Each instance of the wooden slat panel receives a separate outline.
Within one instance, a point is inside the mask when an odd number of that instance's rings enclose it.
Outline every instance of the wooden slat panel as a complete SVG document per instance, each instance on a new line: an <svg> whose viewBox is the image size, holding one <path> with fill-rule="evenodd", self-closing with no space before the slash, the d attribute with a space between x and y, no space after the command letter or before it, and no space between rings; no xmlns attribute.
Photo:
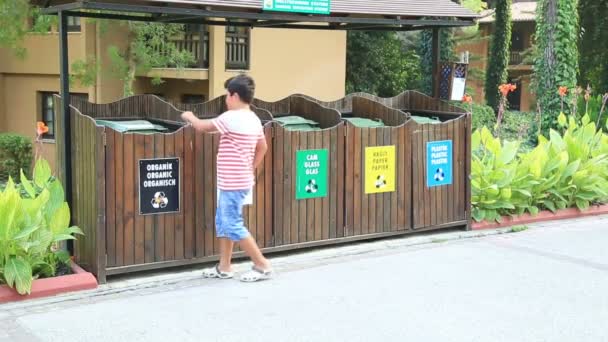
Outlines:
<svg viewBox="0 0 608 342"><path fill-rule="evenodd" d="M289 223L288 219L285 212L286 207L286 203L290 203L291 199L282 197L285 192L285 188L289 186L285 181L284 164L290 163L292 156L287 152L284 140L289 138L290 134L281 127L276 126L275 129L276 134L275 155L274 166L275 192L274 201L276 210L274 211L276 227L275 232L275 246L283 245L286 239L285 228Z"/></svg>
<svg viewBox="0 0 608 342"><path fill-rule="evenodd" d="M184 211L184 259L192 259L196 255L195 226L195 204L196 203L195 195L197 191L195 183L194 170L195 158L194 143L194 130L191 126L184 130L184 150L183 169L182 187L182 202L180 204Z"/></svg>
<svg viewBox="0 0 608 342"><path fill-rule="evenodd" d="M296 151L300 149L300 138L298 133L291 133L291 146L290 153L284 157L289 170L291 170L288 181L284 184L291 190L287 192L288 198L284 199L284 203L291 203L291 208L287 208L286 211L291 211L291 222L286 222L286 226L291 225L291 231L289 243L296 243L300 241L299 230L300 222L299 201L295 201L296 187L295 189L296 176L295 155ZM281 140L276 140L274 144L282 144ZM288 144L289 140L285 139L286 143Z"/></svg>
<svg viewBox="0 0 608 342"><path fill-rule="evenodd" d="M116 158L114 138L115 135L113 130L107 128L106 133L106 145L105 149L106 157L105 161L106 175L106 192L108 194L106 201L107 210L106 223L106 252L108 256L107 266L109 267L116 266L116 172Z"/></svg>
<svg viewBox="0 0 608 342"><path fill-rule="evenodd" d="M145 216L144 247L144 255L145 263L149 263L154 262L155 236L154 233L155 218L152 215ZM154 158L154 135L146 135L144 141L145 146L144 157L146 159L150 159Z"/></svg>
<svg viewBox="0 0 608 342"><path fill-rule="evenodd" d="M174 215L174 235L175 233L174 247L175 259L184 259L185 254L184 251L184 242L185 238L184 225L185 216L184 195L185 190L191 192L190 188L184 188L185 179L184 175L185 159L185 145L184 141L186 137L184 130L181 129L174 133L175 143L175 156L179 158L180 162L180 182L181 180L180 188L180 212Z"/></svg>
<svg viewBox="0 0 608 342"><path fill-rule="evenodd" d="M393 227L392 224L396 219L392 222L392 213L391 209L393 201L392 200L392 194L396 193L397 187L395 187L395 191L389 192L383 194L383 204L384 206L382 215L380 217L380 222L382 222L382 232L386 232L391 231ZM384 145L386 146L395 145L396 141L392 139L392 128L383 128L384 138ZM393 180L396 179L395 175L392 176ZM397 158L397 155L394 156Z"/></svg>
<svg viewBox="0 0 608 342"><path fill-rule="evenodd" d="M214 210L213 212L214 202L213 204L215 187L214 188L215 181L213 177L214 172L211 172L209 167L204 166L204 170L196 170L201 173L204 178L203 187L199 191L203 192L204 196L203 209L204 207L204 228L205 240L204 238L205 246L205 256L213 255L214 247L215 229ZM213 147L213 136L209 134L204 134L203 137L204 142L203 147L203 161L204 165L209 165L208 161L213 159L212 155L214 154Z"/></svg>
<svg viewBox="0 0 608 342"><path fill-rule="evenodd" d="M155 261L162 261L166 260L165 255L165 235L166 225L165 223L166 215L155 215L154 219L155 221L155 227L154 231L155 241ZM154 137L154 158L164 158L165 154L165 135L161 134L155 134Z"/></svg>
<svg viewBox="0 0 608 342"><path fill-rule="evenodd" d="M360 129L348 124L348 129L353 132L353 154L354 159L353 164L353 169L355 173L353 178L354 208L353 230L350 236L354 236L361 235L363 229L362 226L367 226L367 214L366 216L367 206L365 208L362 200L364 194L361 188L362 180L364 177L364 172L363 167L364 163L362 160L362 133Z"/></svg>
<svg viewBox="0 0 608 342"><path fill-rule="evenodd" d="M403 216L402 201L401 197L406 196L404 192L404 186L403 182L404 180L402 176L405 169L405 160L403 152L405 148L403 144L403 137L402 133L405 128L401 127L391 129L392 139L395 145L395 182L396 180L395 188L395 192L391 193L391 221L389 230L393 231L402 230L404 225L400 219Z"/></svg>
<svg viewBox="0 0 608 342"><path fill-rule="evenodd" d="M452 222L456 221L454 206L455 198L455 186L449 186L446 192L446 197L444 197L445 204L447 212L447 218L448 216L447 222ZM455 125L454 121L449 121L446 125L446 140L450 140L454 143L454 129ZM457 165L454 161L453 165ZM454 175L454 172L451 173ZM455 179L452 180L455 181Z"/></svg>
<svg viewBox="0 0 608 342"><path fill-rule="evenodd" d="M165 214L165 260L175 260L175 214ZM170 158L175 157L175 143L176 137L172 134L165 136L165 158Z"/></svg>
<svg viewBox="0 0 608 342"><path fill-rule="evenodd" d="M360 193L362 197L362 228L359 234L368 234L372 225L371 220L375 221L375 212L373 208L375 207L375 197L365 194L365 149L370 143L372 131L368 129L366 130L361 130L361 145L359 153L361 161L360 167L361 173L361 178L358 183L360 189Z"/></svg>
<svg viewBox="0 0 608 342"><path fill-rule="evenodd" d="M344 129L346 130L346 140L345 144L346 152L344 157L346 165L345 170L345 197L344 201L345 209L345 229L344 236L351 236L354 230L355 221L355 217L360 211L359 201L355 200L354 186L355 186L354 180L357 173L354 165L355 155L354 131L350 125L344 125Z"/></svg>
<svg viewBox="0 0 608 342"><path fill-rule="evenodd" d="M123 147L124 143L124 135L119 133L115 133L115 152L114 159L116 171L115 172L116 178L115 187L116 209L115 213L116 227L116 264L118 266L125 265L124 256L124 221L125 223L124 214L124 201L120 200L126 195L124 184L125 180L124 155L124 151Z"/></svg>
<svg viewBox="0 0 608 342"><path fill-rule="evenodd" d="M133 178L135 185L133 194L134 208L134 247L135 249L134 264L141 264L145 263L145 216L140 215L139 200L139 160L144 159L145 157L145 135L136 134L134 137L134 156L133 160L134 164L134 171Z"/></svg>
<svg viewBox="0 0 608 342"><path fill-rule="evenodd" d="M264 209L265 223L264 227L265 231L265 239L264 246L269 247L273 246L273 197L273 173L272 165L273 161L274 141L272 135L272 124L267 124L264 130L266 139L268 146L268 151L264 159L263 163L265 171L265 187L263 188L264 194Z"/></svg>
<svg viewBox="0 0 608 342"><path fill-rule="evenodd" d="M203 170L205 169L204 156L204 139L202 134L194 134L194 145L195 143L194 151L195 167L193 171L194 179L194 196L196 205L194 206L195 216L195 224L196 248L196 257L201 257L205 256L205 234L206 230L205 223L205 210L204 204L205 197L203 189L204 189L204 183Z"/></svg>
<svg viewBox="0 0 608 342"><path fill-rule="evenodd" d="M329 195L329 188L326 198L317 198L312 201L314 204L313 208L314 214L313 226L311 231L314 237L313 239L317 241L321 240L323 235L323 229L326 228L323 215L323 204L325 200ZM314 133L314 144L313 149L321 149L327 147L324 143L324 132L319 131ZM328 162L327 169L328 173L326 182L330 188L333 184L329 182L329 173L332 170L331 165L336 161L331 159L335 157L330 154L328 148Z"/></svg>
<svg viewBox="0 0 608 342"><path fill-rule="evenodd" d="M306 241L314 241L315 225L315 203L316 199L307 199L302 201L304 202L306 207L306 223L305 227L306 233ZM316 145L316 134L308 132L303 132L302 135L307 135L307 144L306 149L308 150L315 149Z"/></svg>
<svg viewBox="0 0 608 342"><path fill-rule="evenodd" d="M136 188L136 179L134 152L134 134L125 134L123 146L124 154L123 156L124 160L124 210L123 214L124 230L124 261L125 265L133 265L135 261L134 220Z"/></svg>
<svg viewBox="0 0 608 342"><path fill-rule="evenodd" d="M209 188L212 195L211 217L211 221L214 223L218 200L217 195L217 168L215 167L217 164L217 154L219 145L220 135L218 134L212 134L212 144L211 153L212 161L211 163L214 167L211 168L212 174L212 180L211 187ZM219 255L219 242L217 239L217 234L216 229L212 229L213 235L214 236L213 243L213 251L214 255ZM214 227L214 225L211 226Z"/></svg>
<svg viewBox="0 0 608 342"><path fill-rule="evenodd" d="M101 127L97 127L91 122L92 129L95 133L96 139L93 148L93 153L95 157L95 166L92 171L96 172L96 177L90 177L92 182L97 196L93 209L93 221L95 226L96 244L95 252L96 256L96 264L94 268L99 282L105 283L106 279L107 258L106 257L107 253L106 242L107 238L106 221L107 213L106 190L106 180L104 134L105 128Z"/></svg>
<svg viewBox="0 0 608 342"><path fill-rule="evenodd" d="M332 185L328 195L324 200L322 205L324 218L323 240L336 237L336 228L337 224L336 219L336 212L333 208L338 206L338 196L343 193L343 188L339 187L338 182L338 178L343 178L343 176L339 176L339 166L343 164L340 154L338 153L339 147L337 136L339 130L332 130L334 131L324 133L325 136L324 143L330 146L330 159L335 160L334 167L329 172L330 184Z"/></svg>
<svg viewBox="0 0 608 342"><path fill-rule="evenodd" d="M336 195L338 204L336 208L332 208L332 214L335 214L336 218L335 220L336 224L335 234L329 237L331 238L344 237L344 198L346 186L345 185L345 174L344 170L345 162L345 150L344 146L345 140L345 127L342 123L338 128L337 133L335 138L337 142L338 167L337 178L337 188Z"/></svg>
<svg viewBox="0 0 608 342"><path fill-rule="evenodd" d="M295 134L284 134L285 130L281 128L277 132L280 136L280 140L277 140L278 144L275 144L275 148L280 152L276 154L276 158L280 158L275 165L280 169L276 171L279 176L276 181L280 187L280 191L275 192L275 195L279 197L281 202L281 213L278 214L280 225L275 233L280 234L280 240L276 240L276 245L285 244L290 244L297 241L297 233L296 226L291 223L293 210L291 203L294 202L295 195L293 189L292 181L295 176L293 166L292 159L295 154L292 150L292 143L297 135Z"/></svg>
<svg viewBox="0 0 608 342"><path fill-rule="evenodd" d="M298 200L299 212L298 216L299 220L298 233L298 242L307 242L307 230L306 232L307 224L307 208L306 204L307 200L303 199L304 200ZM297 134L299 137L299 150L308 150L308 135L304 132L294 132L291 134ZM295 153L291 156L295 161ZM294 189L295 192L295 186Z"/></svg>

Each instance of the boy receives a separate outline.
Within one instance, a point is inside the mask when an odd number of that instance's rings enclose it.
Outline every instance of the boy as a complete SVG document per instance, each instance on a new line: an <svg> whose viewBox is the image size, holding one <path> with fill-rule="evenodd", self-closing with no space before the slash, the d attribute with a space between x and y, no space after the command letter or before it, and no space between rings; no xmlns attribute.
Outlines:
<svg viewBox="0 0 608 342"><path fill-rule="evenodd" d="M221 135L217 159L217 170L219 195L216 216L216 230L220 243L220 262L216 266L203 271L204 277L213 278L228 279L234 276L231 264L233 246L236 241L252 260L254 264L252 270L241 275L241 281L252 282L271 278L272 273L271 264L262 254L256 243L244 225L242 214L243 203L253 187L255 181L254 171L262 161L267 149L267 145L260 120L250 109L250 105L254 97L255 83L251 77L244 75L239 75L227 81L225 85L227 90L226 97L227 112L214 119L208 120L200 120L191 112L182 113L182 119L191 124L197 131L210 133L218 131Z"/></svg>

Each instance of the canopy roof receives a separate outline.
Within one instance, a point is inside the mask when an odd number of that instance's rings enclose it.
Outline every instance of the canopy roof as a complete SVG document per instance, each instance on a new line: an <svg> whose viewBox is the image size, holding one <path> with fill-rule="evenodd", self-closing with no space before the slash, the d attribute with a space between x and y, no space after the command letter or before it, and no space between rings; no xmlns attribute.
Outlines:
<svg viewBox="0 0 608 342"><path fill-rule="evenodd" d="M34 0L33 3L42 7L44 13L53 14L63 11L75 16L173 23L198 23L214 25L233 25L259 27L348 30L393 30L398 31L413 30L437 27L449 27L468 26L473 24L478 15L450 0L331 0L331 15L326 15L271 12L263 10L263 0L142 0L132 1L110 0L83 1L69 0Z"/></svg>

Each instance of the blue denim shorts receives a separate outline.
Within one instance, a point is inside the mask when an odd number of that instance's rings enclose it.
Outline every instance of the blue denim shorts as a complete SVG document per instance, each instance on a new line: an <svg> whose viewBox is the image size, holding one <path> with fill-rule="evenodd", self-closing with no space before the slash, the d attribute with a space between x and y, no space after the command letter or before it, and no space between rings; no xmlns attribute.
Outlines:
<svg viewBox="0 0 608 342"><path fill-rule="evenodd" d="M240 241L250 236L249 232L245 226L242 214L243 203L250 190L233 190L229 191L219 189L218 203L215 220L216 226L216 234L218 238L226 238L232 241Z"/></svg>

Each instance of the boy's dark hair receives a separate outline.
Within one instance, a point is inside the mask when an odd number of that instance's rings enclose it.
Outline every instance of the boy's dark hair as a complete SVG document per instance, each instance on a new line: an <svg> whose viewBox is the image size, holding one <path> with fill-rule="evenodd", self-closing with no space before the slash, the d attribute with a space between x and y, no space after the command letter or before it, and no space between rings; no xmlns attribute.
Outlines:
<svg viewBox="0 0 608 342"><path fill-rule="evenodd" d="M237 93L242 101L248 104L252 103L255 93L255 82L251 77L247 75L242 74L228 79L225 83L225 87L232 96L235 93Z"/></svg>

